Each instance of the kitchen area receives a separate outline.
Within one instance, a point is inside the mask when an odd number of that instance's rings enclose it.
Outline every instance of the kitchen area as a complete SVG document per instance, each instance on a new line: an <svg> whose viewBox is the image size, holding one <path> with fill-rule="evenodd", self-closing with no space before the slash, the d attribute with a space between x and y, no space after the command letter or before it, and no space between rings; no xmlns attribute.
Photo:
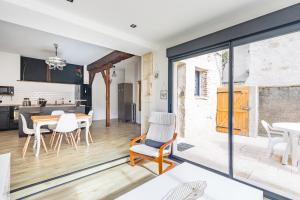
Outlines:
<svg viewBox="0 0 300 200"><path fill-rule="evenodd" d="M46 98L41 97L36 99L32 98L24 97L22 102L13 104L6 103L2 103L2 100L0 100L0 131L9 130L18 130L19 136L21 137L26 136L23 132L22 119L19 117L22 113L28 124L28 128L33 128L33 124L31 120L30 120L32 116L37 115L49 115L55 110L62 110L66 113L87 113L92 109L91 104L92 104L91 93L91 87L85 83L81 85L76 85L75 90L74 97L75 101L67 100L67 101L63 98L57 99L52 102L48 102ZM14 86L0 86L0 96L11 99L14 98Z"/></svg>
<svg viewBox="0 0 300 200"><path fill-rule="evenodd" d="M8 157L9 164L10 194L14 195L25 195L22 189L75 172L113 160L122 159L128 155L128 141L140 135L141 129L141 59L138 55L114 64L110 71L110 77L106 81L110 89L110 111L106 112L107 105L106 86L102 73L97 73L91 85L88 65L114 52L114 50L55 35L0 21L0 154ZM62 117L73 115L72 126L68 123L63 123ZM60 124L69 131L62 130L55 132ZM110 120L110 127L106 126L106 119ZM108 112L110 117L106 118Z"/></svg>

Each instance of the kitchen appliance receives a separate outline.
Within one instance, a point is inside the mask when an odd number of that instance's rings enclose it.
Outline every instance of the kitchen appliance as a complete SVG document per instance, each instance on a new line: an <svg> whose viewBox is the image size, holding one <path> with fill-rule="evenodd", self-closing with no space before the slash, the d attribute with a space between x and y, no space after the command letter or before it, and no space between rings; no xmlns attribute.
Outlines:
<svg viewBox="0 0 300 200"><path fill-rule="evenodd" d="M47 102L48 101L43 98L39 98L38 101L38 105L39 103L40 107L45 107Z"/></svg>
<svg viewBox="0 0 300 200"><path fill-rule="evenodd" d="M29 98L24 98L23 101L22 105L25 106L31 106L31 102Z"/></svg>
<svg viewBox="0 0 300 200"><path fill-rule="evenodd" d="M118 118L120 121L127 122L131 122L132 120L132 112L133 110L132 106L133 102L133 84L131 83L121 83L119 84L118 85Z"/></svg>
<svg viewBox="0 0 300 200"><path fill-rule="evenodd" d="M82 84L80 85L76 85L75 92L76 105L78 106L78 105L80 101L80 105L85 105L85 112L87 115L89 111L92 110L92 87L90 85L86 84Z"/></svg>
<svg viewBox="0 0 300 200"><path fill-rule="evenodd" d="M10 125L9 126L11 130L14 129L18 129L19 112L19 107L17 106L9 106L10 111L9 112L10 116L9 123Z"/></svg>
<svg viewBox="0 0 300 200"><path fill-rule="evenodd" d="M0 95L8 95L13 96L14 94L14 87L10 86L0 86Z"/></svg>

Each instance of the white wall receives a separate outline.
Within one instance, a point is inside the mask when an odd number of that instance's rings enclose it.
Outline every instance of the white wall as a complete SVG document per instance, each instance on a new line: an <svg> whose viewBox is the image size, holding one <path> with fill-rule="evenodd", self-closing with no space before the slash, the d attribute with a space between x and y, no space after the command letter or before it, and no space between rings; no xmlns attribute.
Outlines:
<svg viewBox="0 0 300 200"><path fill-rule="evenodd" d="M94 120L105 120L106 116L106 103L105 94L106 96L105 84L102 76L101 73L97 73L95 76L92 87L92 104L94 112ZM117 119L118 117L118 84L124 82L125 73L123 69L119 70L116 70L117 76L117 77L112 78L112 81L110 87L110 111L111 111L110 115L111 119ZM110 73L111 75L114 69L110 69Z"/></svg>
<svg viewBox="0 0 300 200"><path fill-rule="evenodd" d="M151 110L156 111L168 112L168 100L166 99L161 99L160 96L160 91L163 90L168 90L168 60L166 56L166 49L163 48L153 52L153 62L154 64L153 69L154 73L156 72L160 73L158 78L153 80L152 90L153 98L152 105L150 106Z"/></svg>
<svg viewBox="0 0 300 200"><path fill-rule="evenodd" d="M0 52L0 85L5 86L15 86L15 95L12 97L4 96L0 96L0 99L4 102L1 104L22 104L23 98L26 97L31 98L32 104L36 104L37 98L41 97L47 99L49 103L54 103L56 99L64 98L66 103L70 100L74 104L75 92L75 85L67 84L43 83L31 82L17 81L20 80L20 55L3 52Z"/></svg>
<svg viewBox="0 0 300 200"><path fill-rule="evenodd" d="M299 79L300 73L300 69L298 63L300 63L300 56L299 58L300 50L299 48L300 44L300 32L293 33L256 42L244 45L234 48L234 68L235 66L234 75L235 81L244 81L247 85L254 86L282 86L299 85L300 83Z"/></svg>
<svg viewBox="0 0 300 200"><path fill-rule="evenodd" d="M137 95L138 95L137 91L138 87L138 81L141 80L141 57L137 56L135 56L133 57L128 59L115 65L117 70L119 68L120 68L124 69L125 73L124 82L127 83L131 83L133 86L133 103L135 103L137 107L136 108L136 122L140 124L141 122L141 113L138 109L138 99Z"/></svg>
<svg viewBox="0 0 300 200"><path fill-rule="evenodd" d="M208 134L216 132L216 123L217 101L217 88L221 86L221 79L219 71L220 66L222 58L214 53L209 54L195 57L180 61L181 62L186 64L186 74L178 74L178 84L180 84L179 81L185 81L185 98L184 100L185 124L184 136L187 137L199 136L204 134ZM198 69L207 70L207 97L198 97L194 95L195 83L195 70ZM180 76L183 76L186 75L186 79L180 79ZM177 88L177 84L173 86ZM222 54L221 50L219 53ZM182 135L184 133L179 133Z"/></svg>

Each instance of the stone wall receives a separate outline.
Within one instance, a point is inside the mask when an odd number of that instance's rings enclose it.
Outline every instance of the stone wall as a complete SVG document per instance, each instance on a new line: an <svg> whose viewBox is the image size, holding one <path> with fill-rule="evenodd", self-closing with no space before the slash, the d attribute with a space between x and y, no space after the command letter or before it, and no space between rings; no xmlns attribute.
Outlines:
<svg viewBox="0 0 300 200"><path fill-rule="evenodd" d="M300 122L300 86L294 86L292 87L260 87L259 90L259 121L264 120L271 124L277 122ZM259 135L266 135L265 131L259 122Z"/></svg>

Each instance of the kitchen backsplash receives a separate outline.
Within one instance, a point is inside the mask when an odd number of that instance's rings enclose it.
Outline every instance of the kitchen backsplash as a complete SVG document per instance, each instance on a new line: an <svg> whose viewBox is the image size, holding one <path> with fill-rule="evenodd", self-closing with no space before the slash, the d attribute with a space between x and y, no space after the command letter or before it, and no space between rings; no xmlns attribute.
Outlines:
<svg viewBox="0 0 300 200"><path fill-rule="evenodd" d="M64 99L64 103L69 103L70 100L72 104L76 101L75 100L74 90L66 91L38 91L40 90L32 91L28 91L28 89L20 88L16 88L15 86L15 92L14 96L10 97L11 96L0 96L0 100L2 100L2 102L0 105L3 104L22 104L24 98L30 98L32 105L37 104L37 100L38 98L42 98L46 99L48 104L54 104L56 100L57 100L60 104L63 97ZM38 84L40 83L35 83Z"/></svg>

